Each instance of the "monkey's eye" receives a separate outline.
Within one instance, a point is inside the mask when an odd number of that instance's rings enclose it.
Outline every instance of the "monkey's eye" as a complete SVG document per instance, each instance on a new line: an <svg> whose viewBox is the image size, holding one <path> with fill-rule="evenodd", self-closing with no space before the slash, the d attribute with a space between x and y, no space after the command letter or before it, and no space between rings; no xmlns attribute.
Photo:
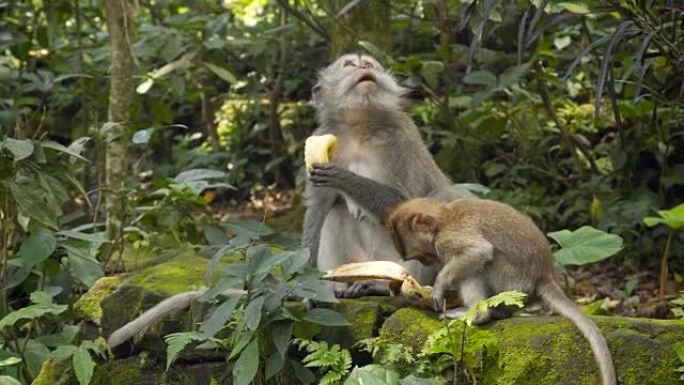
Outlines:
<svg viewBox="0 0 684 385"><path fill-rule="evenodd" d="M353 66L355 65L353 61L354 60L347 59L349 60L345 60L343 64L343 67Z"/></svg>
<svg viewBox="0 0 684 385"><path fill-rule="evenodd" d="M372 69L374 68L374 64L373 63L368 61L364 61L362 65L362 68L367 69Z"/></svg>

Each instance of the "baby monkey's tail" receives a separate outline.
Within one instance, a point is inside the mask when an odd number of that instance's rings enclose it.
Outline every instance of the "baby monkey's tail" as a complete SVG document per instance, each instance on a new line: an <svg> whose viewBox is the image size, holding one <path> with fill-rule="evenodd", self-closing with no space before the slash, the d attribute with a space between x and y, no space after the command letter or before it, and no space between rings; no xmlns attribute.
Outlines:
<svg viewBox="0 0 684 385"><path fill-rule="evenodd" d="M561 288L555 280L548 279L540 284L538 291L538 295L556 312L569 319L574 323L589 342L600 369L603 385L616 385L617 383L614 366L609 348L597 325L574 304L564 293Z"/></svg>

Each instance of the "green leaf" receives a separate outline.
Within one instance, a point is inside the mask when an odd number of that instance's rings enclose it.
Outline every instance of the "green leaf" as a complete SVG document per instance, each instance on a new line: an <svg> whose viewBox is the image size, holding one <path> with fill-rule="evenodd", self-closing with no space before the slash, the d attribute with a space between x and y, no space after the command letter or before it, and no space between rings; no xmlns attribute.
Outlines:
<svg viewBox="0 0 684 385"><path fill-rule="evenodd" d="M561 50L569 46L570 45L572 40L570 36L567 35L563 36L555 37L553 43L556 49Z"/></svg>
<svg viewBox="0 0 684 385"><path fill-rule="evenodd" d="M233 385L249 385L252 381L257 371L259 363L259 346L256 338L254 338L241 353L239 358L236 361L233 370Z"/></svg>
<svg viewBox="0 0 684 385"><path fill-rule="evenodd" d="M148 92L154 83L154 79L150 78L149 78L145 80L145 81L138 85L137 89L136 87L136 92L139 94L144 94Z"/></svg>
<svg viewBox="0 0 684 385"><path fill-rule="evenodd" d="M7 138L1 143L0 149L5 148L13 154L14 162L28 158L33 153L34 147L33 141L29 139L18 140L11 138Z"/></svg>
<svg viewBox="0 0 684 385"><path fill-rule="evenodd" d="M14 378L6 375L0 375L0 385L22 385L21 382L20 382Z"/></svg>
<svg viewBox="0 0 684 385"><path fill-rule="evenodd" d="M561 2L556 5L564 9L569 12L580 14L586 14L590 13L590 9L584 4L580 2Z"/></svg>
<svg viewBox="0 0 684 385"><path fill-rule="evenodd" d="M267 380L271 378L280 371L283 367L285 362L283 357L281 357L276 351L265 361L265 379Z"/></svg>
<svg viewBox="0 0 684 385"><path fill-rule="evenodd" d="M292 367L295 374L300 383L304 385L308 385L312 383L316 380L314 373L309 369L305 367L299 362L295 360L288 360L288 361Z"/></svg>
<svg viewBox="0 0 684 385"><path fill-rule="evenodd" d="M326 326L349 326L349 324L344 318L341 314L333 310L321 308L315 308L308 311L302 318L303 320Z"/></svg>
<svg viewBox="0 0 684 385"><path fill-rule="evenodd" d="M216 75L220 78L227 82L233 84L238 82L237 78L232 72L227 69L217 65L207 62L201 62L205 66Z"/></svg>
<svg viewBox="0 0 684 385"><path fill-rule="evenodd" d="M8 357L4 359L0 360L0 368L15 365L22 362L21 358L12 356L13 357Z"/></svg>
<svg viewBox="0 0 684 385"><path fill-rule="evenodd" d="M245 309L245 321L246 327L250 330L256 330L260 322L261 318L264 301L264 296L260 296L253 300L248 303Z"/></svg>
<svg viewBox="0 0 684 385"><path fill-rule="evenodd" d="M215 309L210 318L202 324L201 329L204 337L212 337L221 330L229 319L230 319L235 308L239 300L239 296L232 296Z"/></svg>
<svg viewBox="0 0 684 385"><path fill-rule="evenodd" d="M286 279L290 279L295 273L301 272L304 266L306 265L310 258L310 252L309 248L304 248L294 251L290 251L290 257L282 262L281 267L282 272Z"/></svg>
<svg viewBox="0 0 684 385"><path fill-rule="evenodd" d="M352 372L344 383L344 385L399 385L399 374L393 370L377 365L372 364L362 367L356 367Z"/></svg>
<svg viewBox="0 0 684 385"><path fill-rule="evenodd" d="M487 309L488 308L494 308L500 305L524 307L524 300L527 296L526 294L518 291L506 291L493 296L477 303L469 308L462 318L463 318L468 325L471 325L478 313Z"/></svg>
<svg viewBox="0 0 684 385"><path fill-rule="evenodd" d="M483 70L475 71L470 73L463 78L463 82L467 84L478 85L482 85L486 86L490 88L496 87L497 83L497 79L495 75L489 71Z"/></svg>
<svg viewBox="0 0 684 385"><path fill-rule="evenodd" d="M62 246L67 252L69 264L69 270L72 275L86 286L90 287L100 278L104 275L100 262L91 255L88 249L81 249L63 243Z"/></svg>
<svg viewBox="0 0 684 385"><path fill-rule="evenodd" d="M270 331L272 342L275 347L277 352L280 356L284 358L292 336L293 327L294 325L292 321L288 320L283 320L275 322L271 325Z"/></svg>
<svg viewBox="0 0 684 385"><path fill-rule="evenodd" d="M680 361L684 363L684 342L679 342L675 343L675 350Z"/></svg>
<svg viewBox="0 0 684 385"><path fill-rule="evenodd" d="M31 305L17 310L10 313L0 320L0 328L13 325L22 320L30 320L35 319L47 314L59 314L63 312L67 309L67 305L60 305L52 304L48 305L42 304L37 304L35 305Z"/></svg>
<svg viewBox="0 0 684 385"><path fill-rule="evenodd" d="M145 144L149 143L153 133L154 128L146 128L148 129L139 130L134 133L132 137L132 143L137 144Z"/></svg>
<svg viewBox="0 0 684 385"><path fill-rule="evenodd" d="M73 360L72 362L74 371L77 379L80 385L89 385L93 374L95 364L88 350L84 347L79 347L73 355Z"/></svg>
<svg viewBox="0 0 684 385"><path fill-rule="evenodd" d="M180 173L173 180L180 183L195 181L213 179L223 178L227 175L225 172L216 170L208 169L190 169L192 170L187 170Z"/></svg>
<svg viewBox="0 0 684 385"><path fill-rule="evenodd" d="M41 369L43 363L49 358L50 352L48 348L44 344L37 340L33 339L29 339L26 344L26 347L24 352L25 362L28 369L32 376L37 376Z"/></svg>
<svg viewBox="0 0 684 385"><path fill-rule="evenodd" d="M61 345L51 352L49 358L58 361L63 361L71 357L75 354L79 347L72 345Z"/></svg>
<svg viewBox="0 0 684 385"><path fill-rule="evenodd" d="M254 276L264 276L271 272L275 267L280 265L286 260L290 258L294 254L289 251L284 251L273 255L268 254L268 255L258 260L254 272Z"/></svg>
<svg viewBox="0 0 684 385"><path fill-rule="evenodd" d="M167 345L167 355L166 370L168 370L170 366L176 358L179 353L192 341L200 341L205 340L203 336L196 332L181 332L177 333L173 333L165 336L164 338Z"/></svg>
<svg viewBox="0 0 684 385"><path fill-rule="evenodd" d="M420 68L421 75L425 80L429 87L435 89L438 85L439 79L439 75L444 69L444 64L439 61L423 61L421 64L421 70Z"/></svg>
<svg viewBox="0 0 684 385"><path fill-rule="evenodd" d="M662 223L666 225L672 229L676 230L684 228L684 203L683 203L671 209L667 210L659 211L660 218L647 217L643 219L647 226L652 226L656 224Z"/></svg>
<svg viewBox="0 0 684 385"><path fill-rule="evenodd" d="M554 253L554 257L557 262L563 265L582 265L603 260L615 254L621 250L623 246L623 241L621 237L617 235L607 233L589 226L584 226L574 231L562 230L557 232L549 233L548 236L554 239L562 248Z"/></svg>
<svg viewBox="0 0 684 385"><path fill-rule="evenodd" d="M441 385L444 383L442 379L436 377L432 378L423 378L417 377L413 375L409 375L409 376L405 378L400 381L400 385Z"/></svg>
<svg viewBox="0 0 684 385"><path fill-rule="evenodd" d="M51 141L44 141L40 143L42 147L51 149L67 154L71 156L79 159L86 162L90 163L88 159L85 158L71 148L63 145L57 142Z"/></svg>
<svg viewBox="0 0 684 385"><path fill-rule="evenodd" d="M34 233L23 241L18 252L19 257L24 261L24 267L29 269L45 260L55 251L56 247L57 241L52 232L48 230L42 229Z"/></svg>
<svg viewBox="0 0 684 385"><path fill-rule="evenodd" d="M520 65L514 66L506 69L499 77L498 84L499 88L505 88L519 83L521 79L526 73L530 65L526 63Z"/></svg>

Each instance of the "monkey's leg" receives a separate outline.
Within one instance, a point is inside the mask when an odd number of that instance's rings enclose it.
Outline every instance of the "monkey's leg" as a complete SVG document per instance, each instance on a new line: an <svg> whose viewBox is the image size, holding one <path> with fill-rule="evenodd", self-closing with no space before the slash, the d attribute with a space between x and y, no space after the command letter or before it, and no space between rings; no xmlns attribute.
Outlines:
<svg viewBox="0 0 684 385"><path fill-rule="evenodd" d="M485 279L481 274L477 274L464 279L459 286L459 291L464 304L468 308L488 298L491 294ZM489 321L493 316L491 309L486 309L486 310L478 312L472 324L480 325Z"/></svg>
<svg viewBox="0 0 684 385"><path fill-rule="evenodd" d="M357 204L373 215L379 222L383 222L389 209L403 202L407 199L404 194L395 188L361 176L351 171L343 169L331 163L327 164L314 164L310 176L311 182L316 186L334 188L344 193L349 197Z"/></svg>
<svg viewBox="0 0 684 385"><path fill-rule="evenodd" d="M493 259L493 246L480 235L464 232L460 233L443 235L443 240L437 242L435 246L438 252L440 260L445 262L435 281L432 295L433 305L436 311L441 311L445 293L450 286L456 285L460 287L462 283L473 277L479 277L484 289L472 291L475 293L486 292L487 285L485 277L481 273L487 263ZM469 301L470 296L466 293L463 298L465 305L469 306L487 297L481 298L476 302L477 296L472 296L473 300Z"/></svg>
<svg viewBox="0 0 684 385"><path fill-rule="evenodd" d="M327 189L319 189L308 183L304 195L306 207L307 207L303 225L302 242L303 246L309 248L310 254L310 266L318 268L317 261L320 245L322 229L325 220L332 208L336 198L336 194L331 190Z"/></svg>

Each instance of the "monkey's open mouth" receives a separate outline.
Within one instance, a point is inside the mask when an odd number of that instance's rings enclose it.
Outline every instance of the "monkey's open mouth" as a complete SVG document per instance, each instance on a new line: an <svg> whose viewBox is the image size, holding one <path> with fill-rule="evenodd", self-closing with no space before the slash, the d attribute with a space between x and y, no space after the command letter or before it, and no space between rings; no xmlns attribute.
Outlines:
<svg viewBox="0 0 684 385"><path fill-rule="evenodd" d="M376 82L376 78L371 74L366 74L362 76L361 77L357 82L357 84L359 84L366 81Z"/></svg>

